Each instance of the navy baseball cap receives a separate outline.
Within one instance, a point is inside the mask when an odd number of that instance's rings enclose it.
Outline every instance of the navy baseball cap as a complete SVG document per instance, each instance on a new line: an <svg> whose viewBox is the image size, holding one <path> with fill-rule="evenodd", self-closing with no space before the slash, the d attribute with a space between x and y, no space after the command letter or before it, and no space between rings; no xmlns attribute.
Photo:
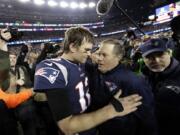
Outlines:
<svg viewBox="0 0 180 135"><path fill-rule="evenodd" d="M144 44L140 45L139 49L142 54L143 58L144 57L152 53L157 52L163 52L167 50L168 49L168 45L167 45L168 43L169 42L162 39L156 38L158 39L151 39L145 42Z"/></svg>

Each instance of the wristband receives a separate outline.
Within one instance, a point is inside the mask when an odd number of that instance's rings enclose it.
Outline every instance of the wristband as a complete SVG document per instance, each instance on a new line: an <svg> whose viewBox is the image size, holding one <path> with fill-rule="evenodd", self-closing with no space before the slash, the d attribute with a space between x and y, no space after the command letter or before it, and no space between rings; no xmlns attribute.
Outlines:
<svg viewBox="0 0 180 135"><path fill-rule="evenodd" d="M113 97L110 102L113 106L116 111L118 112L122 112L124 109L122 105L118 100Z"/></svg>

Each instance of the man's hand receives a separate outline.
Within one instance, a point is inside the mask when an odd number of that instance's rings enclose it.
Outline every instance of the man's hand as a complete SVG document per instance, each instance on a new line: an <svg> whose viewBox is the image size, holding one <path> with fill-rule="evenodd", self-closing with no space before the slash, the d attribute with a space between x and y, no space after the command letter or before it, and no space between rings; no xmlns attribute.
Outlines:
<svg viewBox="0 0 180 135"><path fill-rule="evenodd" d="M135 111L136 111L138 106L142 104L142 102L140 100L143 98L137 94L135 94L125 97L120 97L120 96L122 92L121 90L113 97L122 104L123 110L122 112L117 112L116 110L115 115L116 116L123 116Z"/></svg>
<svg viewBox="0 0 180 135"><path fill-rule="evenodd" d="M7 49L7 42L6 41L8 41L9 39L11 39L11 35L10 32L6 32L7 31L7 29L0 29L0 36L1 36L1 39L0 39L0 50L8 51L8 49ZM4 38L2 39L2 38ZM7 40L5 41L5 40ZM4 40L3 39L4 39Z"/></svg>
<svg viewBox="0 0 180 135"><path fill-rule="evenodd" d="M26 90L31 91L33 97L35 94L36 94L33 89L34 88L26 88L22 87L20 91L28 91Z"/></svg>
<svg viewBox="0 0 180 135"><path fill-rule="evenodd" d="M25 82L23 81L25 80L19 79L16 81L16 84L21 86L24 85Z"/></svg>
<svg viewBox="0 0 180 135"><path fill-rule="evenodd" d="M2 29L0 35L1 33L1 37L7 41L10 39L11 39L11 35L10 32L7 32L7 29Z"/></svg>

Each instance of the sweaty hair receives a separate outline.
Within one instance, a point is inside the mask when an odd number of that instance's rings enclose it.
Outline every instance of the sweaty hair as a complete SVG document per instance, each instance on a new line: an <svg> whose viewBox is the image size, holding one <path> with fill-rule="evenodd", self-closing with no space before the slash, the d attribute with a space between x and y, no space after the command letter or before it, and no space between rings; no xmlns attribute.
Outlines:
<svg viewBox="0 0 180 135"><path fill-rule="evenodd" d="M101 43L101 44L105 44L114 45L113 51L115 55L123 57L125 53L124 42L122 40L112 39L111 38L109 39L103 40Z"/></svg>
<svg viewBox="0 0 180 135"><path fill-rule="evenodd" d="M71 27L73 28L69 28L65 33L64 44L64 52L69 52L69 47L71 43L75 43L73 44L78 47L81 46L81 45L84 40L91 43L94 43L93 34L88 30L82 27Z"/></svg>
<svg viewBox="0 0 180 135"><path fill-rule="evenodd" d="M12 50L13 51L9 51L9 55L15 55L17 57L18 56L17 52L16 52Z"/></svg>

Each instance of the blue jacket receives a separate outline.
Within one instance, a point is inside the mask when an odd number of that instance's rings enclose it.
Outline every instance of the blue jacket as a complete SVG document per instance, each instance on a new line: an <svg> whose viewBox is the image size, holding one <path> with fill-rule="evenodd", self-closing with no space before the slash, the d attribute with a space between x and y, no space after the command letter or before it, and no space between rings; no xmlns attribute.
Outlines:
<svg viewBox="0 0 180 135"><path fill-rule="evenodd" d="M122 97L137 93L143 97L143 101L142 99L143 104L139 107L137 111L128 115L123 117L115 118L106 122L99 126L99 131L100 135L107 135L111 134L116 135L155 135L157 134L156 119L154 113L154 101L152 91L150 86L147 82L143 77L137 76L134 73L127 69L122 65L118 65L117 67L110 71L104 74L102 74L96 70L92 71L92 69L89 75L90 79L90 91L92 95L92 105L91 109L95 110L109 103L113 95L120 89L122 89Z"/></svg>
<svg viewBox="0 0 180 135"><path fill-rule="evenodd" d="M179 127L180 123L180 66L179 62L175 59L171 59L171 63L170 64L163 72L157 73L152 72L147 69L143 71L145 72L144 73L153 87L153 91L155 99L156 108L155 108L159 126L160 135L168 135L170 134L175 135L179 135L180 133Z"/></svg>

